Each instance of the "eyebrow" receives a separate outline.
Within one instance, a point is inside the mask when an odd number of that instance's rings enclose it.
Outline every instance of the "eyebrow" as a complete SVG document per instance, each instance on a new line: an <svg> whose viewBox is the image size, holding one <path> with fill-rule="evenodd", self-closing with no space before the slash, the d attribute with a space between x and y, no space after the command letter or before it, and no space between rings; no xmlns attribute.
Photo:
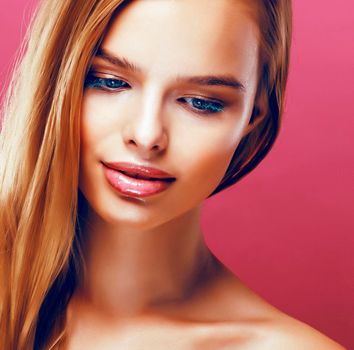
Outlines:
<svg viewBox="0 0 354 350"><path fill-rule="evenodd" d="M219 86L228 87L232 88L236 90L245 92L246 90L245 86L238 80L234 77L230 75L211 75L209 76L196 76L188 77L178 76L177 80L180 81L184 80L192 84L210 86ZM123 57L118 57L113 55L103 48L99 48L94 56L101 58L106 61L120 68L134 72L142 72L142 69L135 64Z"/></svg>

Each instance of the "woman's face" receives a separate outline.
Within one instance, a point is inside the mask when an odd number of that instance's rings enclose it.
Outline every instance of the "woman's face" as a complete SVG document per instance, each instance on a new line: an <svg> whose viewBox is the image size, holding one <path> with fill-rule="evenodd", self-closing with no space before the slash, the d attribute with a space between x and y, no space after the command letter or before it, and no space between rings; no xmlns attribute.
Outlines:
<svg viewBox="0 0 354 350"><path fill-rule="evenodd" d="M196 208L220 183L251 116L257 86L258 46L257 27L250 15L247 2L226 0L208 1L192 0L171 1L161 0L133 1L116 17L108 31L86 79L81 120L80 188L93 209L104 221L139 227L152 227L166 222ZM157 168L167 172L176 179L172 182L161 180L140 180L129 177L115 170L109 170L103 163L121 162ZM144 177L157 175L144 173Z"/></svg>

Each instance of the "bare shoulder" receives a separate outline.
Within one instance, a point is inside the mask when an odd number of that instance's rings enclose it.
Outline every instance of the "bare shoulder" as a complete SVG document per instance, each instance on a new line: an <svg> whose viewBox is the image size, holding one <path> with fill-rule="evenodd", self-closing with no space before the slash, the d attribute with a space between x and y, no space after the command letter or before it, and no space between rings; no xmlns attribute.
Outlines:
<svg viewBox="0 0 354 350"><path fill-rule="evenodd" d="M319 349L324 350L345 350L345 348L325 335L308 325L285 314L281 314L273 319L266 328L268 333L263 338L263 344L261 348L266 350L271 349L305 350Z"/></svg>
<svg viewBox="0 0 354 350"><path fill-rule="evenodd" d="M248 330L251 335L246 347L247 349L296 350L311 350L315 349L328 350L346 350L344 347L320 332L309 325L286 314L269 303L252 290L230 272L226 271L218 286L219 290L223 290L223 303L219 305L219 310L224 313L227 308L229 318L235 325L236 330L241 324L243 329Z"/></svg>

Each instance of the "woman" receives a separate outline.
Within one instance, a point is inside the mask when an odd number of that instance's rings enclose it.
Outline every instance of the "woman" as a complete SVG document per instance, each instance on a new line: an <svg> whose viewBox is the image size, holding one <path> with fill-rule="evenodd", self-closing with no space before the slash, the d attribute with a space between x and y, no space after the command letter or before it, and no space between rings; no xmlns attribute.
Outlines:
<svg viewBox="0 0 354 350"><path fill-rule="evenodd" d="M28 46L22 62L18 66L8 95L1 137L1 278L4 282L1 297L1 349L237 349L343 349L339 345L308 326L284 314L267 303L248 288L212 255L204 242L200 228L200 207L203 200L233 184L255 167L269 151L278 133L288 69L291 28L291 1L199 0L168 1L164 0L125 1L113 0L63 0L58 2L42 1L28 36Z"/></svg>

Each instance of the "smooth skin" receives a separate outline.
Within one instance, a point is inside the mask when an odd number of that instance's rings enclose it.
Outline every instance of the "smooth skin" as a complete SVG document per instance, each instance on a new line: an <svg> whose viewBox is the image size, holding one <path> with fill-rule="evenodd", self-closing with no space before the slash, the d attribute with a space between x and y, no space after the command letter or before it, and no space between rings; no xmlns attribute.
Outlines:
<svg viewBox="0 0 354 350"><path fill-rule="evenodd" d="M200 205L220 182L248 123L255 103L262 114L266 109L262 97L256 100L259 43L257 26L251 14L255 11L248 1L152 0L138 0L131 3L115 18L102 43L99 55L95 57L85 84L81 123L80 189L90 204L84 251L87 267L86 276L75 293L68 306L68 349L86 349L124 350L151 349L295 349L344 349L330 339L308 326L284 314L259 297L214 257L205 244L200 227ZM177 180L165 191L142 199L122 195L111 187L104 176L102 161L128 162L160 168L172 174ZM210 76L224 78L233 84L210 84Z"/></svg>

